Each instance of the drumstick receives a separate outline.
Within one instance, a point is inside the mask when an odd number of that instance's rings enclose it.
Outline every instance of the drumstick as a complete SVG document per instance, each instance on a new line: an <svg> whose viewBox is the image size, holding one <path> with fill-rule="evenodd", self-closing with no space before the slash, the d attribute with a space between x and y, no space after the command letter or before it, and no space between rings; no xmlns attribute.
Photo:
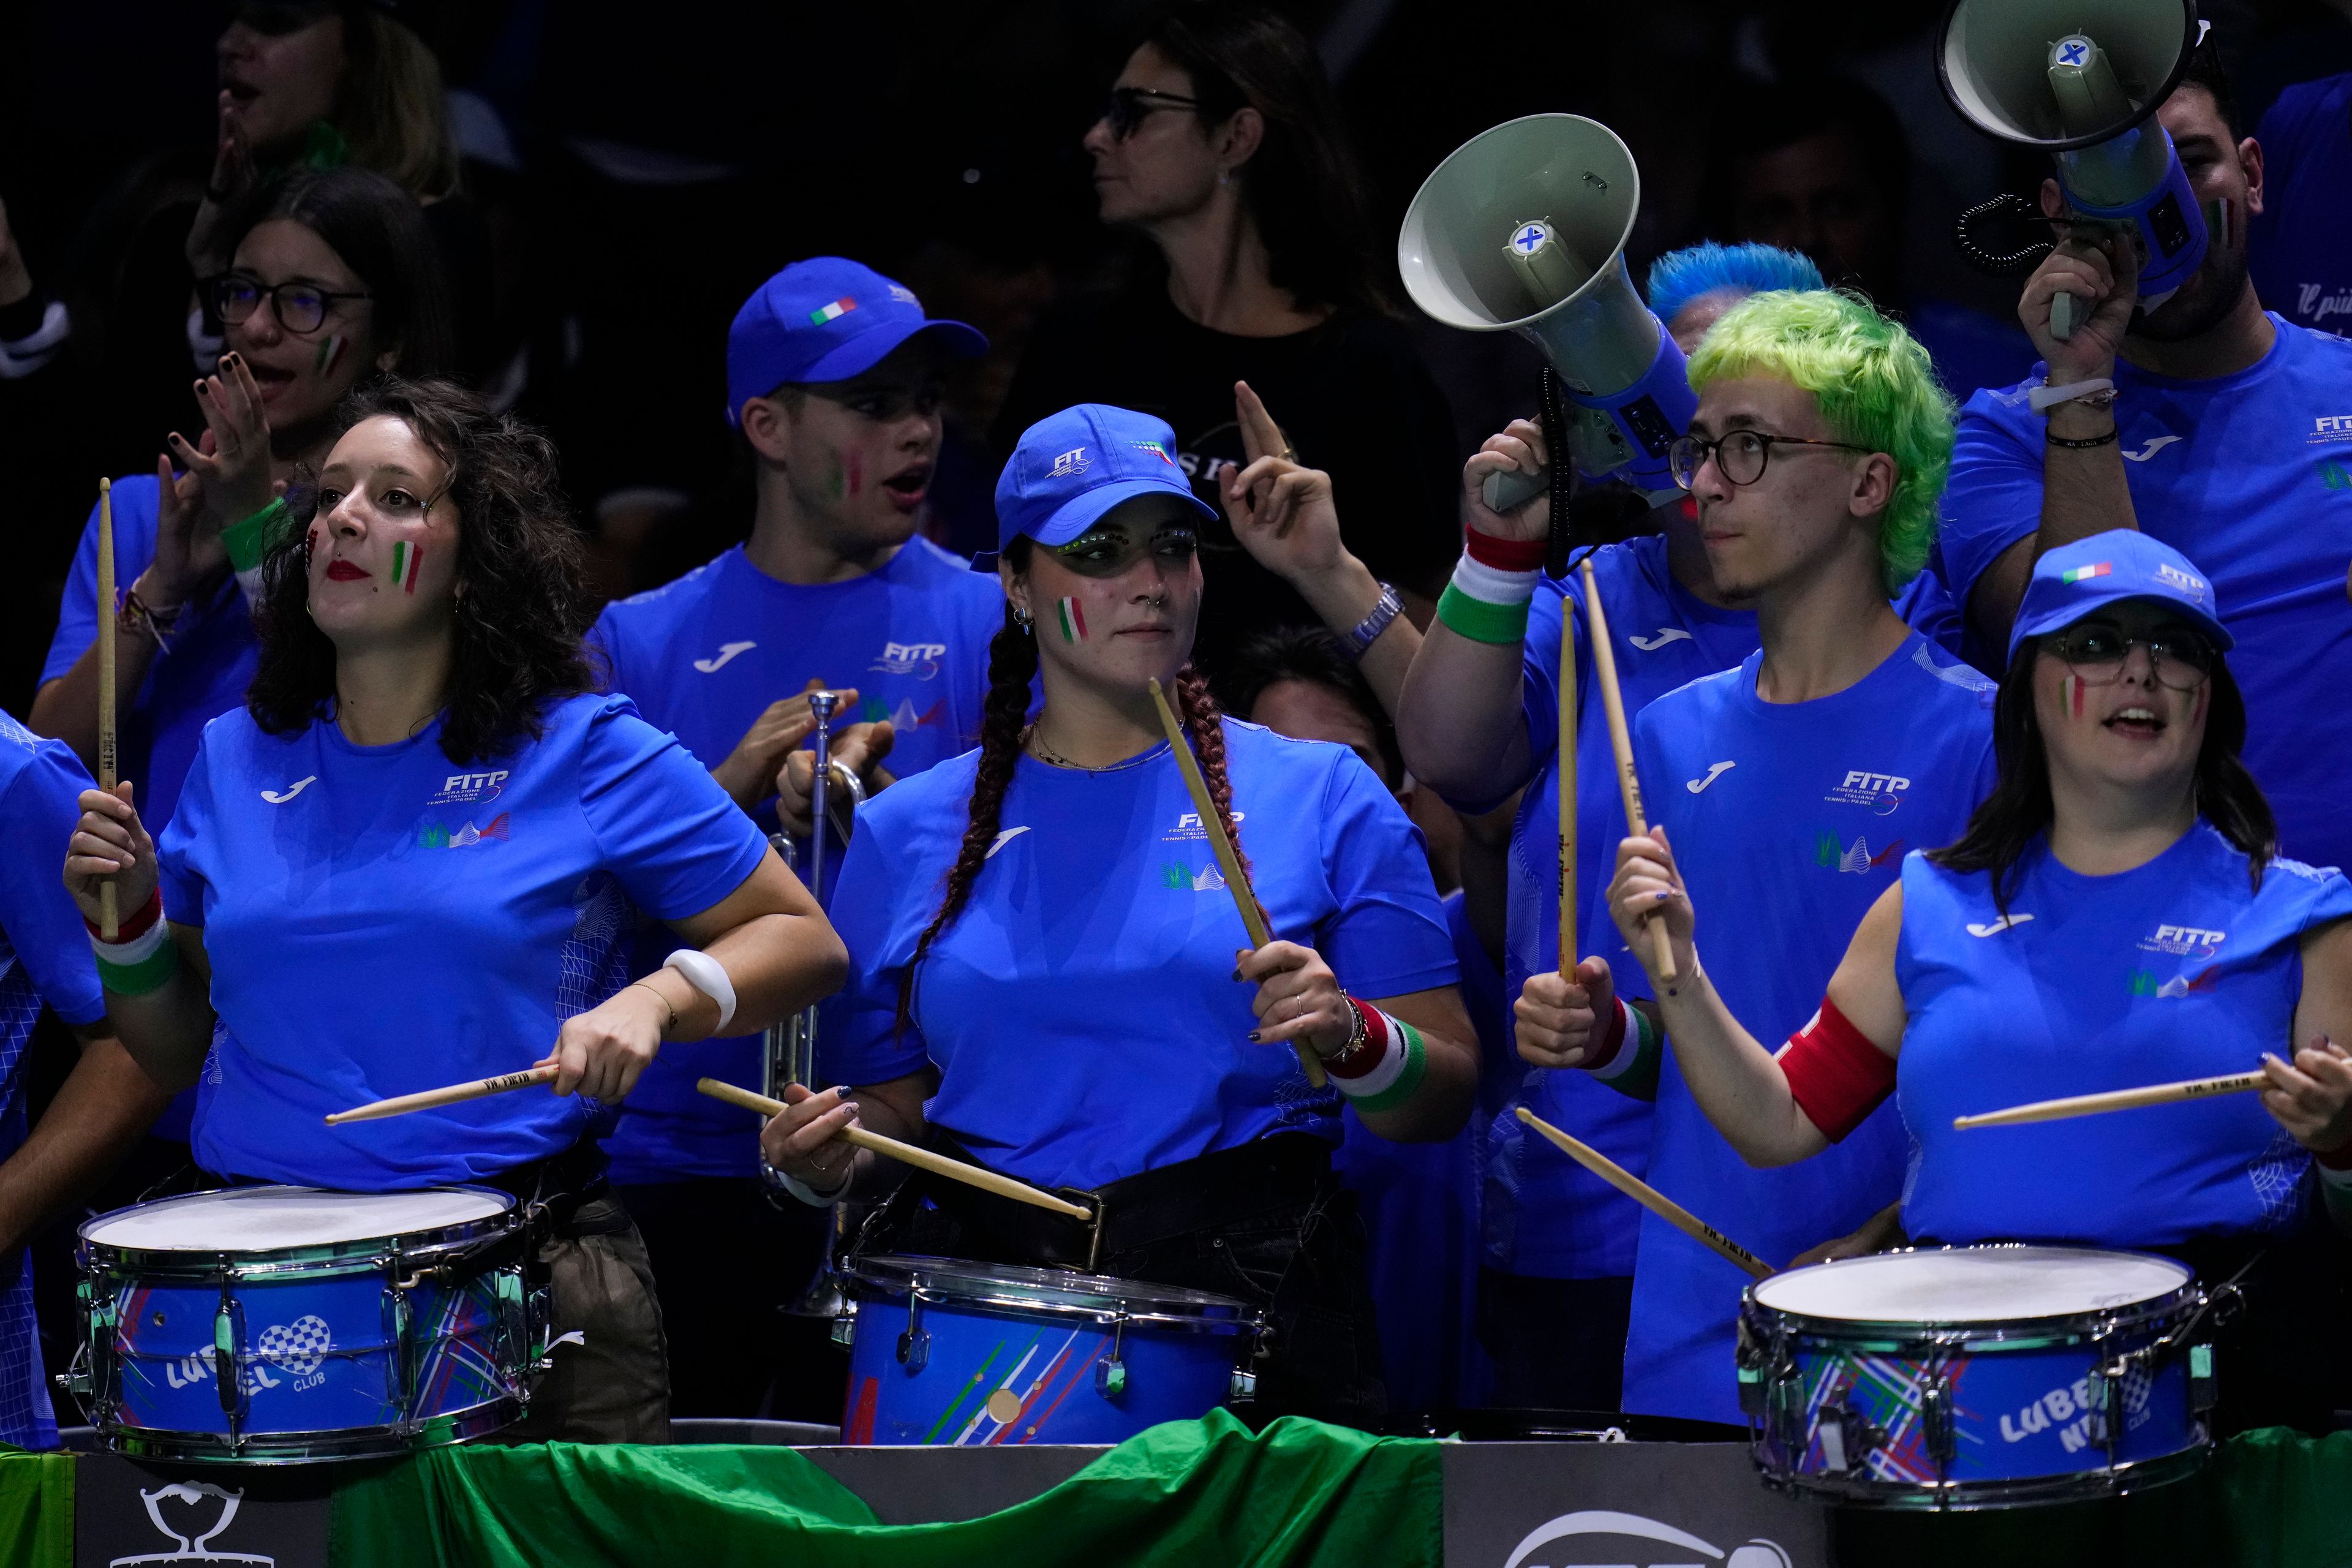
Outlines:
<svg viewBox="0 0 2352 1568"><path fill-rule="evenodd" d="M1589 558L1580 563L1596 672L1599 679L1628 823L1633 837L1646 836L1647 828L1605 614ZM1677 978L1669 935L1662 918L1649 917L1656 978L1670 984Z"/></svg>
<svg viewBox="0 0 2352 1568"><path fill-rule="evenodd" d="M2248 1092L2266 1087L2270 1081L2263 1071L2255 1071L2032 1102L1990 1112L1955 1118L1955 1130L2018 1124L2065 1119L2214 1096Z"/></svg>
<svg viewBox="0 0 2352 1568"><path fill-rule="evenodd" d="M1273 940L1262 910L1229 838L1185 734L1159 681L1154 678L1148 682L1164 730L1203 829L1209 838L1227 886L1255 950L1264 948ZM1302 1038L1290 1041L1309 1083L1319 1089L1328 1080L1319 1060Z"/></svg>
<svg viewBox="0 0 2352 1568"><path fill-rule="evenodd" d="M1572 975L1577 963L1579 890L1577 884L1576 843L1578 721L1573 634L1573 603L1563 590L1558 699L1558 784L1559 890L1559 972L1564 979Z"/></svg>
<svg viewBox="0 0 2352 1568"><path fill-rule="evenodd" d="M1681 1231L1759 1279L1771 1276L1773 1268L1597 1151L1535 1116L1523 1106L1516 1111L1518 1119L1589 1170Z"/></svg>
<svg viewBox="0 0 2352 1568"><path fill-rule="evenodd" d="M853 1125L834 1135L846 1142L999 1195L1091 1223L1097 1218L1091 1211L1015 1179ZM712 1078L698 1078L696 1088L701 1094L772 1117L787 1110L785 1103Z"/></svg>
<svg viewBox="0 0 2352 1568"><path fill-rule="evenodd" d="M324 1121L331 1125L400 1115L551 1082L558 1071L551 1063L514 1073L390 1098L327 1115Z"/></svg>
<svg viewBox="0 0 2352 1568"><path fill-rule="evenodd" d="M102 476L99 481L99 517L97 557L99 716L98 720L98 784L100 790L112 795L118 782L116 664L116 563L110 509L110 479ZM117 883L111 877L100 882L100 939L110 943L118 939L120 928Z"/></svg>

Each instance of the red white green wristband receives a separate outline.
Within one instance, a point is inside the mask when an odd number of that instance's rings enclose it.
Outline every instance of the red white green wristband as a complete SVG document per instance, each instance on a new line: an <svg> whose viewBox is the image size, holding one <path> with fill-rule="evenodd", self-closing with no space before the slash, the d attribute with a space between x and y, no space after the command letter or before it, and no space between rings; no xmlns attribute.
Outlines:
<svg viewBox="0 0 2352 1568"><path fill-rule="evenodd" d="M163 918L163 906L159 888L142 909L121 923L116 942L107 942L87 920L97 968L104 990L123 996L141 996L160 989L171 980L178 967L177 949L168 939L168 923Z"/></svg>
<svg viewBox="0 0 2352 1568"><path fill-rule="evenodd" d="M1620 997L1612 1002L1612 1013L1607 1033L1600 1047L1580 1066L1595 1078L1605 1083L1637 1080L1658 1058L1661 1045L1658 1030L1643 1010L1631 1007Z"/></svg>
<svg viewBox="0 0 2352 1568"><path fill-rule="evenodd" d="M1426 1072L1426 1049L1420 1033L1410 1024L1395 1018L1355 997L1347 998L1357 1014L1364 1034L1361 1044L1324 1063L1332 1085L1355 1104L1360 1113L1377 1113L1400 1108L1418 1090Z"/></svg>
<svg viewBox="0 0 2352 1568"><path fill-rule="evenodd" d="M1461 637L1500 646L1524 641L1530 603L1539 582L1547 546L1544 541L1507 541L1471 530L1466 532L1465 551L1438 604L1437 617Z"/></svg>

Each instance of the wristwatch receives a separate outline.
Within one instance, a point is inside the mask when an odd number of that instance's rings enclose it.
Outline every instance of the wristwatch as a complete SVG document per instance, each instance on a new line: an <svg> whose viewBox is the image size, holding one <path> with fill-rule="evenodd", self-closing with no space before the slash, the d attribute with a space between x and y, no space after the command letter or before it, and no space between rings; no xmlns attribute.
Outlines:
<svg viewBox="0 0 2352 1568"><path fill-rule="evenodd" d="M1350 658L1359 661L1402 610L1402 606L1399 591L1391 584L1381 581L1380 597L1371 610L1357 626L1340 637Z"/></svg>

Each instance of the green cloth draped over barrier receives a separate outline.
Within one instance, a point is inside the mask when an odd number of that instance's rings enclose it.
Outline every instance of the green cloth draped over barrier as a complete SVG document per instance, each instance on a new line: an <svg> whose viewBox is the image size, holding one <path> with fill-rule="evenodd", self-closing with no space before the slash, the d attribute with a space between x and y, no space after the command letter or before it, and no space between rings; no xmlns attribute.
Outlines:
<svg viewBox="0 0 2352 1568"><path fill-rule="evenodd" d="M34 1454L0 1445L0 1564L6 1568L71 1568L74 1543L75 1461L71 1456L63 1453Z"/></svg>
<svg viewBox="0 0 2352 1568"><path fill-rule="evenodd" d="M967 1568L975 1563L1018 1563L1023 1568L1226 1564L1435 1567L1442 1558L1439 1446L1427 1440L1381 1439L1307 1420L1281 1419L1257 1436L1222 1410L1200 1421L1163 1424L1118 1447L1059 1486L1023 1504L967 1522L883 1527L862 1501L793 1448L736 1446L599 1447L566 1444L438 1449L345 1483L335 1495L331 1560L335 1568L407 1568L454 1563L480 1565L785 1563L861 1568Z"/></svg>

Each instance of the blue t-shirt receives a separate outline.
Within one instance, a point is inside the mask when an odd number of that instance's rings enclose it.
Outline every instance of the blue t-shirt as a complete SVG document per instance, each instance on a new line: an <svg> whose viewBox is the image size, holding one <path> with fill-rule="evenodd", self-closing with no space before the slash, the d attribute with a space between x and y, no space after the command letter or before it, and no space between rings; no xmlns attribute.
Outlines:
<svg viewBox="0 0 2352 1568"><path fill-rule="evenodd" d="M1955 1131L1953 1118L2047 1099L2252 1070L2266 1051L2291 1057L2293 1016L2304 984L2299 940L2312 928L2352 914L2352 887L2340 873L2273 859L2254 889L2247 858L2203 820L2159 857L2131 871L2095 878L2068 869L2039 837L2026 854L2004 923L1985 873L1960 874L1907 856L1896 973L1908 1016L1898 1063L1897 1100L1917 1151L1904 1212L1908 1234L1958 1244L1998 1239L2124 1247L2168 1247L2203 1236L2285 1229L2301 1218L2310 1157L2252 1095L2226 1096L2069 1121Z"/></svg>
<svg viewBox="0 0 2352 1568"><path fill-rule="evenodd" d="M1627 825L1593 659L1580 574L1561 582L1543 581L1532 604L1523 664L1523 717L1531 755L1542 759L1517 813L1507 858L1508 912L1504 990L1515 1001L1531 973L1554 971L1558 963L1558 700L1562 595L1576 601L1579 955L1607 958L1622 994L1648 996L1648 983L1609 918L1604 899ZM1574 1070L1549 1071L1523 1065L1525 1088L1491 1125L1483 1225L1486 1259L1497 1269L1548 1278L1619 1278L1632 1273L1640 1211L1634 1204L1526 1129L1514 1113L1518 1102L1639 1174L1647 1166L1652 1108ZM1677 584L1668 567L1666 538L1653 534L1600 549L1591 557L1610 628L1628 724L1653 700L1700 677L1735 667L1759 646L1754 613L1710 606Z"/></svg>
<svg viewBox="0 0 2352 1568"><path fill-rule="evenodd" d="M811 678L860 689L858 710L836 715L835 726L889 719L895 743L883 766L902 779L966 750L977 740L987 685L988 645L1003 622L1003 600L998 583L917 536L879 570L844 583L810 586L785 584L759 570L739 545L674 583L607 606L591 635L609 660L612 689L630 696L647 722L672 733L707 769L721 763L770 704L801 692ZM762 1069L761 1036L739 1035L667 1047L632 1090L607 1145L614 1181L633 1183L752 1175L757 1163L755 1128L738 1111L695 1091L703 1075L756 1088ZM775 827L772 795L753 814L765 828ZM665 950L640 953L641 969L659 963ZM837 883L836 848L828 858L827 883ZM834 1009L825 1007L820 1038Z"/></svg>
<svg viewBox="0 0 2352 1568"><path fill-rule="evenodd" d="M235 578L225 574L212 590L189 603L171 637L171 651L155 654L135 699L122 716L118 752L121 776L135 781L141 818L158 837L171 817L205 729L213 719L241 707L257 665L258 645L248 607ZM97 630L97 510L93 505L69 572L55 634L39 679L44 683L64 676L91 646ZM154 558L157 531L157 478L152 471L114 479L110 491L118 591L128 591Z"/></svg>
<svg viewBox="0 0 2352 1568"><path fill-rule="evenodd" d="M900 984L965 833L978 752L899 784L862 808L835 900L835 924L849 948L851 977L839 1027L820 1040L820 1062L829 1080L861 1085L892 1081L936 1063L942 1076L926 1115L990 1165L1041 1185L1087 1188L1289 1130L1340 1140L1337 1090L1311 1089L1287 1045L1251 1045L1253 987L1231 977L1247 937L1173 759L1164 744L1101 772L1056 768L1020 756L1002 806L1001 829L961 915L934 942L917 979L908 1026L896 1026ZM1233 805L1255 886L1276 937L1314 946L1351 994L1375 999L1454 984L1458 972L1419 833L1386 788L1350 750L1224 721Z"/></svg>
<svg viewBox="0 0 2352 1568"><path fill-rule="evenodd" d="M13 1155L27 1139L22 1054L45 1002L70 1025L98 1023L106 1010L85 928L60 874L65 847L79 818L79 795L94 785L69 748L56 741L37 738L6 713L0 713L0 818L9 829L0 840L0 1161ZM55 1448L58 1438L37 1336L30 1260L21 1247L0 1258L0 1441L22 1447Z"/></svg>
<svg viewBox="0 0 2352 1568"><path fill-rule="evenodd" d="M199 1086L194 1146L205 1168L234 1176L369 1192L474 1181L570 1149L589 1129L593 1105L530 1089L398 1117L328 1128L324 1114L385 1097L523 1069L549 1052L563 1019L598 1005L627 980L627 944L635 911L669 921L710 909L740 886L768 852L765 839L691 755L638 717L626 698L579 695L549 703L542 735L501 759L459 766L441 751L439 721L395 745L357 747L328 719L287 736L266 735L243 710L208 726L176 815L159 843L166 911L176 923L203 927L218 1021Z"/></svg>
<svg viewBox="0 0 2352 1568"><path fill-rule="evenodd" d="M2340 334L2352 333L2352 72L2287 87L2263 117L2256 135L2264 153L2264 210L2249 224L2250 269L2263 306L2299 325Z"/></svg>
<svg viewBox="0 0 2352 1568"><path fill-rule="evenodd" d="M2352 682L2352 605L2347 605L2347 564L2352 564L2352 343L2273 319L2277 341L2260 363L2233 375L2193 383L2152 375L2119 362L2115 374L2126 479L2140 529L2184 552L2212 581L2223 619L2237 641L2228 661L2249 710L2243 757L2274 809L2284 852L2315 865L2352 865L2352 815L2341 806L2352 754L2340 726L2313 723L2314 716L2336 712ZM1983 571L2006 549L2037 531L2042 510L2044 425L2026 404L2032 379L2009 391L1979 393L1962 412L1940 545L1953 595L1964 604Z"/></svg>
<svg viewBox="0 0 2352 1568"><path fill-rule="evenodd" d="M1762 655L1654 701L1635 727L1636 763L1652 821L1666 827L1699 919L1697 944L1710 980L1730 1011L1759 1039L1775 1047L1811 1018L1863 915L1900 872L1903 850L1954 841L1992 781L1991 683L1969 668L1947 662L1915 631L1874 671L1841 693L1802 703L1766 703L1755 689ZM1751 1169L1706 1120L1668 1052L1661 1065L1648 1181L1772 1265L1853 1230L1900 1195L1908 1144L1893 1107L1882 1107L1843 1142L1797 1165ZM1646 1212L1641 1226L1624 1382L1626 1411L1732 1422L1741 1421L1735 1372L1735 1318L1748 1275Z"/></svg>

